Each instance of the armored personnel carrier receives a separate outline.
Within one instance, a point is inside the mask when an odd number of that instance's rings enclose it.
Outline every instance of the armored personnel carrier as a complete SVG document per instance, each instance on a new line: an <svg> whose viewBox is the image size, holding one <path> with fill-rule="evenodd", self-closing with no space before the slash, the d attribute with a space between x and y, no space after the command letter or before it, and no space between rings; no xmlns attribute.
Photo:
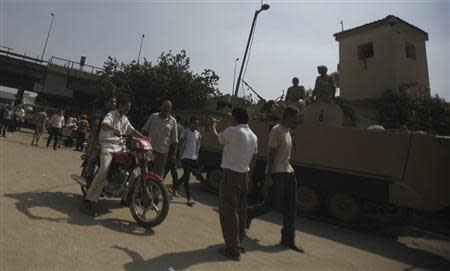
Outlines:
<svg viewBox="0 0 450 271"><path fill-rule="evenodd" d="M297 105L303 112L303 123L292 132L293 146L291 161L298 179L298 207L301 212L314 213L324 209L337 219L347 222L356 220L361 213L395 214L409 209L434 212L450 208L450 137L439 136L418 132L411 132L406 129L394 130L374 129L365 129L343 126L346 118L338 105L331 103L313 103L309 105L302 104ZM250 107L249 111L251 118L248 124L258 137L258 159L252 179L252 196L258 199L264 198L265 162L269 131L278 121L285 104L281 102L268 103L261 101L257 105ZM202 118L202 143L199 157L202 164L201 172L197 172L197 177L210 187L217 189L222 175L220 167L222 147L210 129L208 123L208 115L219 120L219 130L225 129L228 125L229 114L224 110L217 111L189 112Z"/></svg>

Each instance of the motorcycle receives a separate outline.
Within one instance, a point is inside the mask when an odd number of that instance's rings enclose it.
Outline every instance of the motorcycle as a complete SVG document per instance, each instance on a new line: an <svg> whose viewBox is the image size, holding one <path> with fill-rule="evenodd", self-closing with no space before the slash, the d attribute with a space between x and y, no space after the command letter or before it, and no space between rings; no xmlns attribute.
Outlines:
<svg viewBox="0 0 450 271"><path fill-rule="evenodd" d="M169 197L167 189L163 183L163 178L148 169L154 156L153 155L151 142L147 139L134 138L130 136L122 136L124 143L122 146L122 151L113 154L111 166L107 176L108 181L102 192L102 196L109 198L115 198L119 197L126 201L129 206L131 214L138 224L144 228L149 228L157 226L162 223L167 216L169 209ZM89 157L86 153L82 155L82 166L81 176L74 174L71 176L73 180L80 184L83 195L86 196L88 189L94 178L99 165L94 161L88 161Z"/></svg>

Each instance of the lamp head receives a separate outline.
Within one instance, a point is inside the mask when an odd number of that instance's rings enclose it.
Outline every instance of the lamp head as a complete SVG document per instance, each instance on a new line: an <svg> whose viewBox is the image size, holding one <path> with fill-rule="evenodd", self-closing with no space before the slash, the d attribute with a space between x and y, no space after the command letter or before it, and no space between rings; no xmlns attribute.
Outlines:
<svg viewBox="0 0 450 271"><path fill-rule="evenodd" d="M263 4L261 7L261 10L268 10L270 7L271 6L267 4Z"/></svg>
<svg viewBox="0 0 450 271"><path fill-rule="evenodd" d="M54 13L51 13L51 16L54 16Z"/></svg>

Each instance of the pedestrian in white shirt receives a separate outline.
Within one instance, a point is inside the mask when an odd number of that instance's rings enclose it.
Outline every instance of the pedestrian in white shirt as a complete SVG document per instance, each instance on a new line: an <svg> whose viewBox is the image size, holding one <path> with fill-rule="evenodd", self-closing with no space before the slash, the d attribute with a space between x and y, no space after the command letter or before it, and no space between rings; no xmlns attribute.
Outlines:
<svg viewBox="0 0 450 271"><path fill-rule="evenodd" d="M183 176L180 178L179 183L174 183L174 193L178 194L177 190L179 185L184 183L184 187L187 199L187 204L191 206L196 203L191 196L190 187L189 183L192 169L197 167L198 156L200 148L201 136L200 132L198 130L200 123L198 118L194 116L190 121L190 127L182 131L180 138L180 155L183 167Z"/></svg>
<svg viewBox="0 0 450 271"><path fill-rule="evenodd" d="M50 126L49 135L46 146L49 147L51 140L54 139L53 149L56 150L58 142L59 137L61 133L62 128L64 125L64 112L65 111L61 110L56 114L55 114L50 118L49 123Z"/></svg>
<svg viewBox="0 0 450 271"><path fill-rule="evenodd" d="M130 98L126 96L122 96L117 98L117 109L108 113L102 121L99 137L99 142L101 145L101 151L99 156L100 162L100 166L90 186L85 199L80 206L80 211L87 215L91 216L95 215L95 211L92 206L97 202L104 187L107 182L107 177L112 162L113 154L122 150L120 143L122 135L131 135L140 138L144 138L144 136L133 127L126 116L130 110L131 104ZM127 204L123 200L121 204Z"/></svg>
<svg viewBox="0 0 450 271"><path fill-rule="evenodd" d="M219 193L219 212L222 231L226 247L219 252L226 257L235 260L240 260L240 255L246 251L244 246L245 230L245 225L247 218L247 197L249 182L249 173L255 167L257 148L257 137L251 130L248 125L248 114L246 110L240 107L232 109L232 126L225 129L222 133L218 134L216 127L217 123L213 121L212 126L214 132L218 137L220 143L224 145L221 167L224 173L220 184Z"/></svg>

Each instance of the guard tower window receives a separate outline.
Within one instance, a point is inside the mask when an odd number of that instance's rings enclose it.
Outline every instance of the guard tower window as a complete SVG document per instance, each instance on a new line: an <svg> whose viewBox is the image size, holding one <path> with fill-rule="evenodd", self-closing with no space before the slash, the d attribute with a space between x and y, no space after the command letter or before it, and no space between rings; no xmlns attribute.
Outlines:
<svg viewBox="0 0 450 271"><path fill-rule="evenodd" d="M406 43L405 47L406 53L406 57L413 60L416 60L416 49L414 45L410 43Z"/></svg>
<svg viewBox="0 0 450 271"><path fill-rule="evenodd" d="M365 60L374 57L374 50L373 43L371 42L369 43L363 44L358 46L358 59L361 60Z"/></svg>

